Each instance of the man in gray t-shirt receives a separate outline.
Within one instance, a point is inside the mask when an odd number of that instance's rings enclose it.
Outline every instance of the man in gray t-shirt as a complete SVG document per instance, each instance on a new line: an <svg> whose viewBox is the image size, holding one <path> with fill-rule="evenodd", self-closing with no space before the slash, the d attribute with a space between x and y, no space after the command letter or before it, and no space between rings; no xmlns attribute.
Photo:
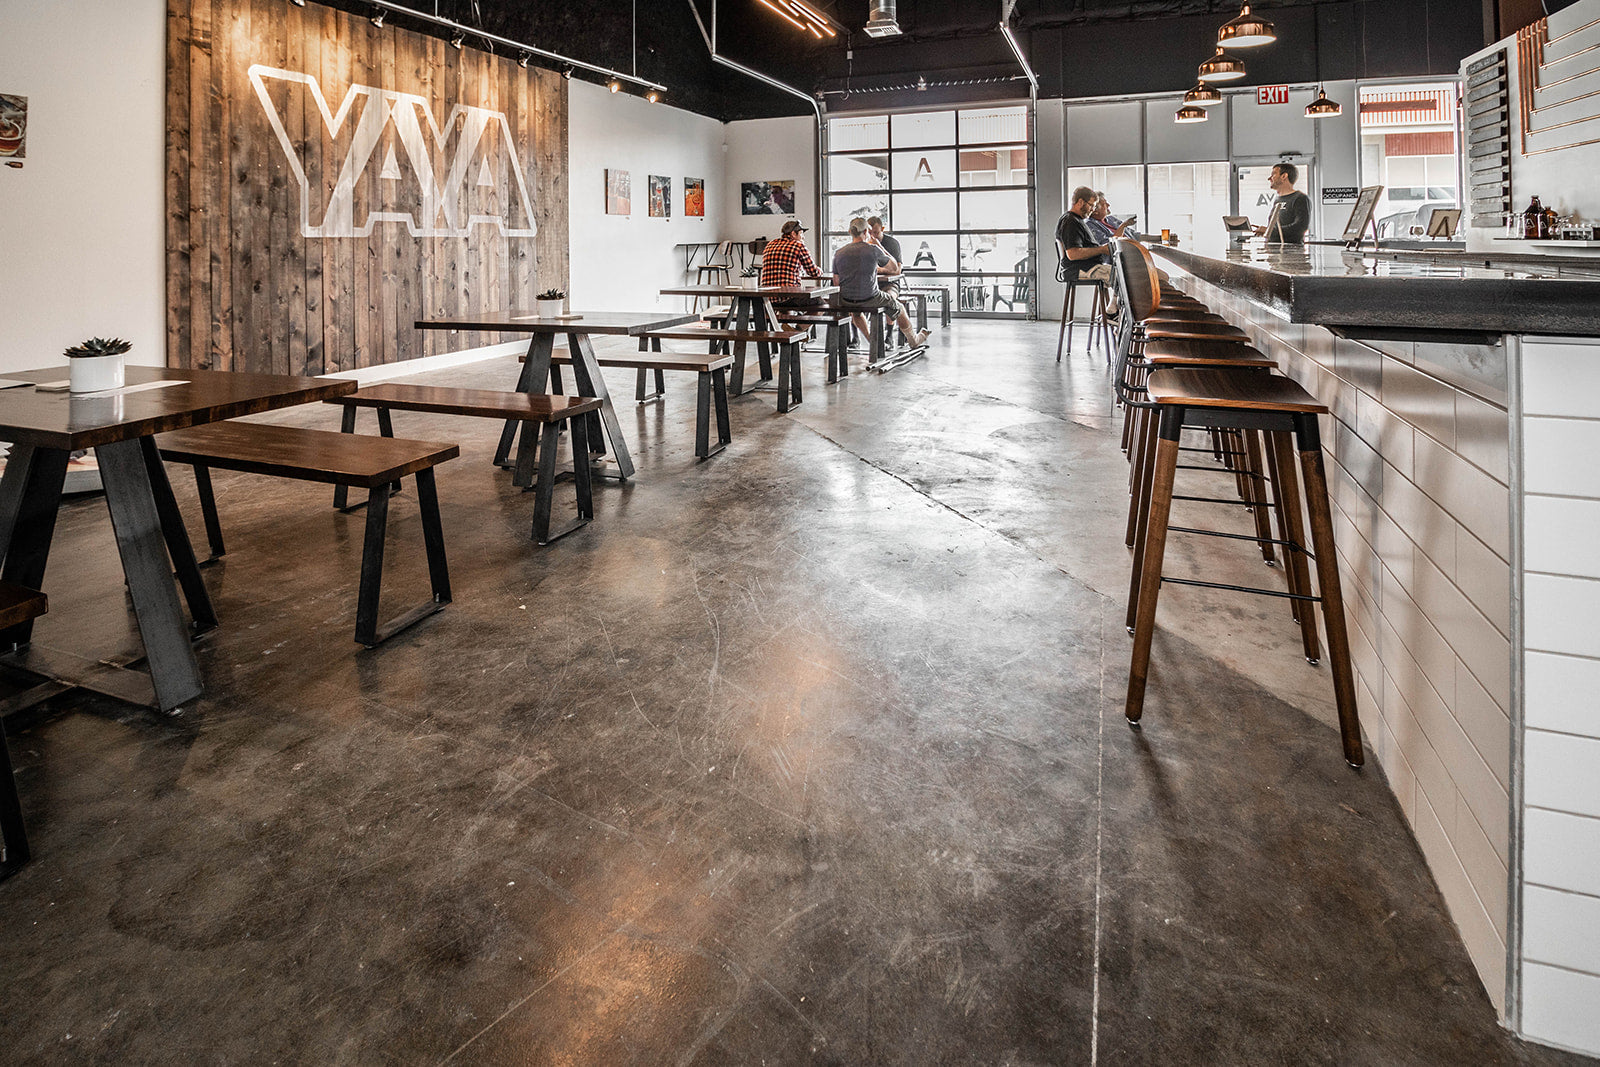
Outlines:
<svg viewBox="0 0 1600 1067"><path fill-rule="evenodd" d="M924 344L929 333L916 331L907 313L893 294L879 289L878 282L880 276L894 277L900 275L900 265L879 246L871 241L868 226L863 218L854 218L850 223L851 242L838 250L833 257L832 268L835 283L840 286L840 306L846 309L880 308L893 317L903 333L916 345ZM864 315L855 315L855 326L865 335L868 331Z"/></svg>

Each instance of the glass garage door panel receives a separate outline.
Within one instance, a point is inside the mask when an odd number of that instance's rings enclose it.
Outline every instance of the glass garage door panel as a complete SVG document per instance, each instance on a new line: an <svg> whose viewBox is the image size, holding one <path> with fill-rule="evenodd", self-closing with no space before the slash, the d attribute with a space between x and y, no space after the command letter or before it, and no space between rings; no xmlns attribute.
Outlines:
<svg viewBox="0 0 1600 1067"><path fill-rule="evenodd" d="M1030 177L1028 166L1028 148L1024 145L971 149L962 149L959 153L959 184L964 187L987 187L1028 184Z"/></svg>
<svg viewBox="0 0 1600 1067"><path fill-rule="evenodd" d="M961 192L961 225L964 230L981 230L1014 229L1026 231L1029 227L1028 194L1026 190L973 190Z"/></svg>
<svg viewBox="0 0 1600 1067"><path fill-rule="evenodd" d="M953 145L956 141L956 117L954 111L901 114L891 116L891 130L894 148Z"/></svg>
<svg viewBox="0 0 1600 1067"><path fill-rule="evenodd" d="M959 114L958 124L959 140L962 145L991 144L1003 142L1026 142L1029 137L1027 122L1027 108L1023 106L963 109Z"/></svg>
<svg viewBox="0 0 1600 1067"><path fill-rule="evenodd" d="M908 233L892 230L892 235L900 241L904 260L902 265L908 275L955 271L957 262L957 237L952 234L930 234Z"/></svg>
<svg viewBox="0 0 1600 1067"><path fill-rule="evenodd" d="M956 193L896 193L894 197L894 216L888 219L890 228L896 231L937 230L953 230L957 229L956 208Z"/></svg>
<svg viewBox="0 0 1600 1067"><path fill-rule="evenodd" d="M960 269L964 272L986 273L991 272L1026 272L1028 268L1028 234L968 232L962 235Z"/></svg>
<svg viewBox="0 0 1600 1067"><path fill-rule="evenodd" d="M828 147L831 152L846 152L870 149L885 149L888 145L889 124L887 116L874 116L852 117L831 119L828 124Z"/></svg>
<svg viewBox="0 0 1600 1067"><path fill-rule="evenodd" d="M897 151L893 154L892 177L893 188L897 190L913 190L919 188L953 188L956 184L956 152L952 150L919 149L910 151Z"/></svg>
<svg viewBox="0 0 1600 1067"><path fill-rule="evenodd" d="M839 194L830 195L827 229L832 233L846 233L851 218L877 216L889 218L889 192L874 192Z"/></svg>
<svg viewBox="0 0 1600 1067"><path fill-rule="evenodd" d="M889 188L889 159L885 152L861 155L834 155L829 158L829 188L836 190L881 190Z"/></svg>

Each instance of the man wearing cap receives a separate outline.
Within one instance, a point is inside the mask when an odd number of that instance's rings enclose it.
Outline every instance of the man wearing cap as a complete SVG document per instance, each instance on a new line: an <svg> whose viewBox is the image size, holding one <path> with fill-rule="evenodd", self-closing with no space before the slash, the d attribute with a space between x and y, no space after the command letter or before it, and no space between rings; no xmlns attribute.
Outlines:
<svg viewBox="0 0 1600 1067"><path fill-rule="evenodd" d="M759 281L762 286L798 286L802 275L816 280L822 276L801 236L806 228L797 220L789 220L783 224L780 237L766 245L762 253L762 267Z"/></svg>
<svg viewBox="0 0 1600 1067"><path fill-rule="evenodd" d="M916 331L909 317L895 295L879 288L879 277L897 277L901 272L900 264L879 245L871 241L867 220L858 217L851 220L849 226L851 241L834 254L832 269L835 284L840 285L839 304L845 310L881 308L895 319L903 334L912 339L912 345L923 345L929 333ZM867 326L864 316L857 314L855 318L856 328L866 334Z"/></svg>

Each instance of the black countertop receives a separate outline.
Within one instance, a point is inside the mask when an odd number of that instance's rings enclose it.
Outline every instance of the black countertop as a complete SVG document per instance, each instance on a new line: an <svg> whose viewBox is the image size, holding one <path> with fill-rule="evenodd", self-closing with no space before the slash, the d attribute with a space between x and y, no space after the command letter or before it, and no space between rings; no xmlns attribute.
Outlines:
<svg viewBox="0 0 1600 1067"><path fill-rule="evenodd" d="M1231 249L1222 259L1152 243L1149 249L1184 272L1265 305L1293 322L1319 324L1354 337L1418 337L1454 335L1542 334L1600 336L1600 263L1567 260L1542 263L1520 256L1518 262L1487 266L1482 256L1474 258L1460 252L1346 251L1340 247L1323 245L1296 247L1250 241Z"/></svg>

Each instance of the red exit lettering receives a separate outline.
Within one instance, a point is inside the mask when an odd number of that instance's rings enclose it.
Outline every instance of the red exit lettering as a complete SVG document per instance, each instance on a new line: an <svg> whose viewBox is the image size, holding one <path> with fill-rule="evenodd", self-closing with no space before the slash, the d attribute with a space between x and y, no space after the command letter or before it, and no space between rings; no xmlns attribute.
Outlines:
<svg viewBox="0 0 1600 1067"><path fill-rule="evenodd" d="M1289 87L1285 85L1269 85L1257 87L1257 105L1280 104L1286 104L1289 100Z"/></svg>

